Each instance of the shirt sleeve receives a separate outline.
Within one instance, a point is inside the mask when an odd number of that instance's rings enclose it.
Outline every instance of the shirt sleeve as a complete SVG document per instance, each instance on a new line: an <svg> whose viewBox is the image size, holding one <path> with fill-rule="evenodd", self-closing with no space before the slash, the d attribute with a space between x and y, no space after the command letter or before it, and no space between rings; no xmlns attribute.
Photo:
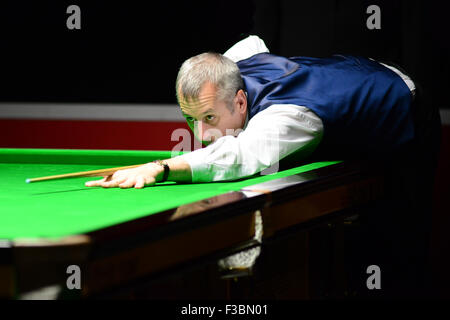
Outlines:
<svg viewBox="0 0 450 320"><path fill-rule="evenodd" d="M312 152L321 140L323 131L323 124L319 117L309 109L300 106L288 104L273 105L255 115L248 123L246 129L237 136L224 136L218 139L212 144L202 149L199 149L181 156L191 166L192 182L206 182L232 180L250 176L272 166L276 166L280 160L296 151L302 149L301 155L307 156Z"/></svg>
<svg viewBox="0 0 450 320"><path fill-rule="evenodd" d="M252 35L238 42L225 52L223 55L235 62L241 61L246 59L256 54L265 52L269 54L269 51L265 44L263 40L257 36Z"/></svg>

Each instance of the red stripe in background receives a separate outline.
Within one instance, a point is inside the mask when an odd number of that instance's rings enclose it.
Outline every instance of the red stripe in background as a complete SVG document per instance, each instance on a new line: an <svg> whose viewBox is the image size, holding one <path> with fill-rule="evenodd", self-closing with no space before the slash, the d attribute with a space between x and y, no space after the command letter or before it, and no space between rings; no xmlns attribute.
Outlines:
<svg viewBox="0 0 450 320"><path fill-rule="evenodd" d="M54 148L77 149L102 149L125 150L170 150L181 141L171 141L172 131L182 128L190 132L186 122L144 122L122 121L85 121L63 120L24 120L0 119L0 147L5 148ZM191 133L191 147L193 142L193 137Z"/></svg>

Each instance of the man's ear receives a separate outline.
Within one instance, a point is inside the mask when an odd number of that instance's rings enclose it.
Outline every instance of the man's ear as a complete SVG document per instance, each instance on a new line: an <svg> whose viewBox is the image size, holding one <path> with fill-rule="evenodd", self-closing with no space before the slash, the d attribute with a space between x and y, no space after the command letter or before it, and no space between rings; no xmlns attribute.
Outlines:
<svg viewBox="0 0 450 320"><path fill-rule="evenodd" d="M236 101L238 108L239 113L244 114L246 114L247 110L247 97L245 93L241 88L237 93L236 96Z"/></svg>

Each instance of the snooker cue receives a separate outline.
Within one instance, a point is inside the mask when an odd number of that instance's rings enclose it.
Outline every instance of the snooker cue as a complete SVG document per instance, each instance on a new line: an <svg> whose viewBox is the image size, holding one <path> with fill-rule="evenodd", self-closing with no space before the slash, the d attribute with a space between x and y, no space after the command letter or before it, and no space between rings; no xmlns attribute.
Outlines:
<svg viewBox="0 0 450 320"><path fill-rule="evenodd" d="M86 177L105 176L113 174L116 171L124 169L128 169L137 167L142 165L144 164L139 164L137 165L133 165L120 167L110 168L95 170L78 172L65 174L55 175L50 176L27 179L26 178L26 183L30 183L35 182L52 180L68 178L81 177Z"/></svg>

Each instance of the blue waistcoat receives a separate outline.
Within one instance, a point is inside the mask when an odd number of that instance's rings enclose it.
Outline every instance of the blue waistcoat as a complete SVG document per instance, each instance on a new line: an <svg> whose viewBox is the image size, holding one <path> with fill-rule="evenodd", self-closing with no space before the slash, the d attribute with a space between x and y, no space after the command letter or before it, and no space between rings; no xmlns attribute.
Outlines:
<svg viewBox="0 0 450 320"><path fill-rule="evenodd" d="M414 126L410 108L411 102L411 93L404 81L395 73L377 62L361 57L336 55L329 58L294 57L288 58L266 53L260 53L237 63L244 81L248 98L249 118L274 104L293 104L307 107L321 118L324 128L322 140L320 144L342 152L357 151L364 154L384 153L400 146L412 140L414 136Z"/></svg>

